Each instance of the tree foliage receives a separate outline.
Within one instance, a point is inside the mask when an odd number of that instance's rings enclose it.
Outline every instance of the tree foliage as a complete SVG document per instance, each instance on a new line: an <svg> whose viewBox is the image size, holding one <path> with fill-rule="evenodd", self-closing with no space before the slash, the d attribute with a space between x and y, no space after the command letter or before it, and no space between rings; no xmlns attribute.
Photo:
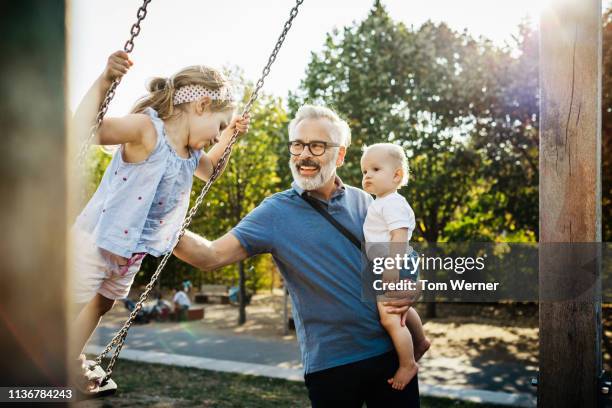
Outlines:
<svg viewBox="0 0 612 408"><path fill-rule="evenodd" d="M513 210L504 210L510 201L501 187L494 188L500 175L484 169L496 166L480 137L493 134L499 118L507 119L505 115L511 103L501 96L508 91L504 79L512 66L518 63L508 50L500 49L485 39L474 39L467 32L459 33L442 24L427 22L417 29L409 28L391 19L383 5L377 0L365 21L328 34L321 53L313 53L299 91L290 95L289 109L293 113L302 102L323 103L334 108L348 120L353 133L353 147L340 174L349 184L360 185L359 151L362 146L378 142L393 142L405 147L410 160L411 178L405 194L418 215L417 238L433 242L451 239L496 239L515 222ZM533 212L532 202L523 199L525 213ZM515 163L517 173L525 170ZM537 185L537 179L530 179L530 185ZM524 225L533 230L534 225ZM524 87L533 85L531 80Z"/></svg>

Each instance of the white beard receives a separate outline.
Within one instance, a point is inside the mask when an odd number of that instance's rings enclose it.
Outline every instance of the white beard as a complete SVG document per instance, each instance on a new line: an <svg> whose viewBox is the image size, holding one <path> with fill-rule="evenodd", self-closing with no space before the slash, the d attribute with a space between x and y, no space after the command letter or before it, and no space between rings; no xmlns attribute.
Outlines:
<svg viewBox="0 0 612 408"><path fill-rule="evenodd" d="M335 157L326 164L322 165L318 173L311 177L305 177L301 176L295 164L289 161L289 166L291 170L293 178L297 185L304 190L309 191L316 190L320 188L334 176L336 171L336 161L339 154L334 154Z"/></svg>

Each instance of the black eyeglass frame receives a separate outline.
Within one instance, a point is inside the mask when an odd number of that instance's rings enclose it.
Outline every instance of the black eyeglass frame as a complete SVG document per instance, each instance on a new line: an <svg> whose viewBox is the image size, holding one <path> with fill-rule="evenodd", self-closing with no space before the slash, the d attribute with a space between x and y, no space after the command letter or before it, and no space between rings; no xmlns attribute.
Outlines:
<svg viewBox="0 0 612 408"><path fill-rule="evenodd" d="M307 143L297 140L287 142L287 146L289 151L291 155L296 156L300 156L306 147L314 157L318 157L324 155L326 152L328 147L341 147L341 145L324 141L312 141ZM312 150L310 146L312 144L323 144L324 148L323 152L319 154L315 154ZM294 143L301 144L302 148L299 153L292 153L291 148Z"/></svg>

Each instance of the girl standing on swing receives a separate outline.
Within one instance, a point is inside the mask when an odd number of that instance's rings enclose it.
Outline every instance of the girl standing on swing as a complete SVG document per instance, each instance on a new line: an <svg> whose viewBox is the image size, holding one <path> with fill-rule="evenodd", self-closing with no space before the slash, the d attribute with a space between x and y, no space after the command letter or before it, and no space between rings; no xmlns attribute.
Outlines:
<svg viewBox="0 0 612 408"><path fill-rule="evenodd" d="M209 179L236 129L242 134L248 131L249 117L234 117L235 103L228 82L219 71L203 66L191 66L181 70L170 78L153 78L148 85L149 93L138 101L130 114L120 118L104 118L94 139L96 145L119 145L95 193L78 217L73 228L76 303L86 303L74 323L72 336L73 350L81 350L97 326L101 317L112 308L115 300L125 298L146 254L158 257L170 251L178 238L178 233L187 211L194 174L204 181ZM91 127L103 99L114 80L122 77L132 65L127 53L119 50L109 57L103 73L94 83L75 114L77 135ZM213 146L206 154L201 150Z"/></svg>

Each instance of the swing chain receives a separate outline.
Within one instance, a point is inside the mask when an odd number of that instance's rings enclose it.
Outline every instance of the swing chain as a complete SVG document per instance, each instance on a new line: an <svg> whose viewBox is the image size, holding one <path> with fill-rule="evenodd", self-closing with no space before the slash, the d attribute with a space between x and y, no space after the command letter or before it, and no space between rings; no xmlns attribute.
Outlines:
<svg viewBox="0 0 612 408"><path fill-rule="evenodd" d="M85 159L91 142L94 138L102 122L104 117L108 110L109 105L116 93L116 89L121 82L121 78L116 78L106 93L103 101L96 116L96 123L91 127L88 138L84 141L80 148L77 158L77 169L83 169ZM132 26L130 32L130 37L124 45L124 50L127 54L131 53L134 47L134 40L139 34L141 30L141 23L147 15L147 7L152 0L143 0L143 4L139 8L137 14L137 20Z"/></svg>
<svg viewBox="0 0 612 408"><path fill-rule="evenodd" d="M131 36L129 40L127 40L124 46L124 51L128 53L132 52L134 45L134 40L139 34L141 30L141 23L147 15L147 8L148 4L153 0L144 0L142 6L138 9L137 14L137 20L132 26L130 32Z"/></svg>
<svg viewBox="0 0 612 408"><path fill-rule="evenodd" d="M133 322L154 286L161 272L165 266L174 249L186 231L211 186L221 173L231 153L231 151L238 138L238 130L235 130L228 144L216 165L210 178L205 184L182 224L175 242L171 250L165 254L142 294L141 295L138 302L121 329L106 346L102 353L96 358L95 363L100 365L104 357L115 347L116 347L107 367L105 380L109 379L112 373L114 366L123 346L129 330ZM291 9L289 18L286 22L282 32L278 39L259 80L258 80L255 88L243 110L242 116L249 113L270 71L271 66L274 62L291 26L293 21L298 13L298 9L304 0L296 0L296 5Z"/></svg>

